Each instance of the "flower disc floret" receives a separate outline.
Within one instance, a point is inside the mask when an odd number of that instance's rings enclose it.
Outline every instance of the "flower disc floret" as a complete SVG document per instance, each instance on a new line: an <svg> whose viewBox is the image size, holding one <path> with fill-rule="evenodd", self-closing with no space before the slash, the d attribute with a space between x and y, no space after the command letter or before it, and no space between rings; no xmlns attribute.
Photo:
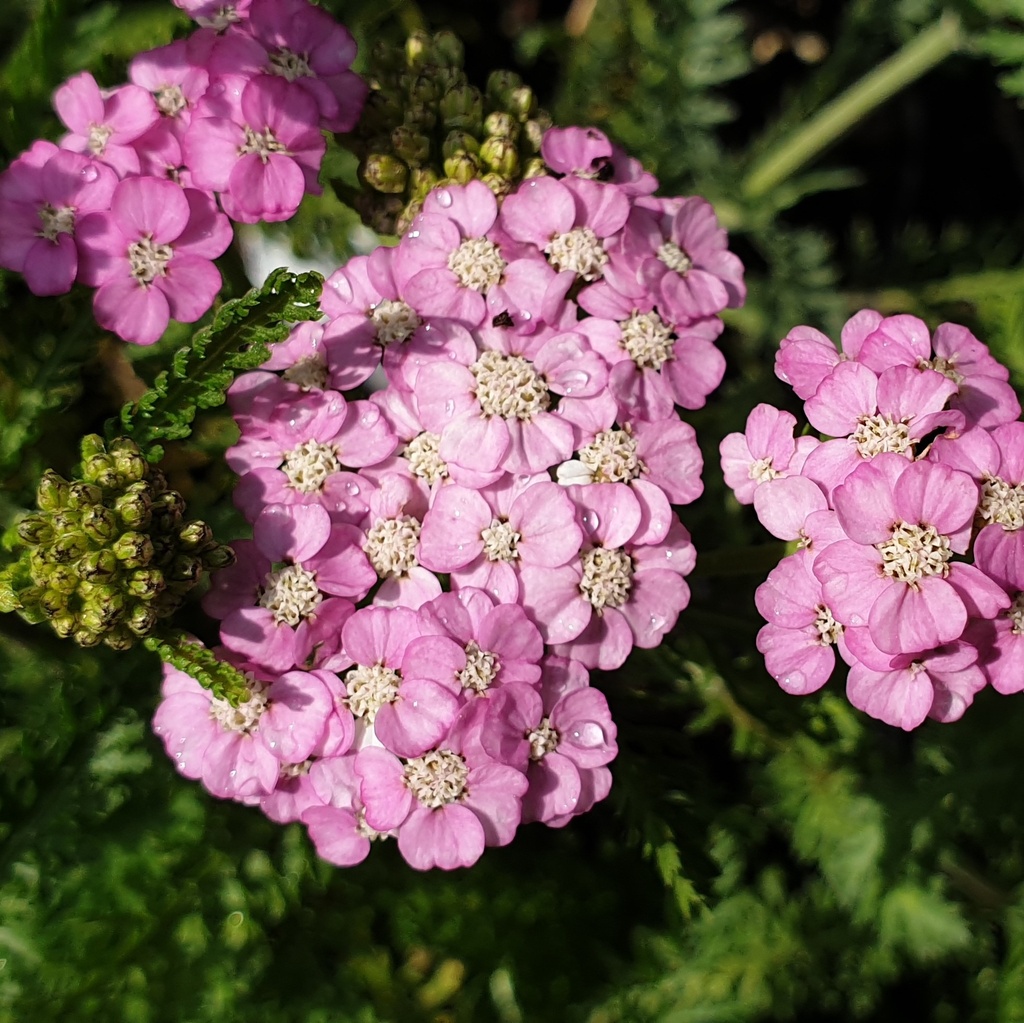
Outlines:
<svg viewBox="0 0 1024 1023"><path fill-rule="evenodd" d="M287 453L282 467L291 487L302 493L312 493L320 491L329 477L341 470L341 464L335 447L310 439Z"/></svg>
<svg viewBox="0 0 1024 1023"><path fill-rule="evenodd" d="M401 677L398 672L382 664L378 663L371 665L360 665L348 671L345 677L347 693L347 704L354 717L365 718L371 725L381 707L397 699Z"/></svg>
<svg viewBox="0 0 1024 1023"><path fill-rule="evenodd" d="M987 476L982 482L981 497L977 514L978 519L984 524L999 524L1008 532L1024 528L1024 484L1014 485L998 476Z"/></svg>
<svg viewBox="0 0 1024 1023"><path fill-rule="evenodd" d="M170 117L178 116L187 106L187 101L180 85L174 84L167 84L154 93L155 102L162 113Z"/></svg>
<svg viewBox="0 0 1024 1023"><path fill-rule="evenodd" d="M551 263L558 271L571 270L585 281L594 281L602 275L603 268L609 261L608 255L592 228L585 225L554 236L544 249Z"/></svg>
<svg viewBox="0 0 1024 1023"><path fill-rule="evenodd" d="M302 620L312 615L321 602L323 596L317 585L315 574L303 568L301 564L296 563L271 572L266 578L263 592L258 605L271 611L277 624L297 625Z"/></svg>
<svg viewBox="0 0 1024 1023"><path fill-rule="evenodd" d="M409 463L410 469L414 475L424 480L431 485L449 476L447 464L441 457L439 451L441 439L439 435L428 431L423 431L408 443L402 453Z"/></svg>
<svg viewBox="0 0 1024 1023"><path fill-rule="evenodd" d="M560 741L560 737L558 732L551 723L550 717L544 717L538 726L526 735L526 739L530 747L530 760L539 761L557 749Z"/></svg>
<svg viewBox="0 0 1024 1023"><path fill-rule="evenodd" d="M619 608L627 602L632 586L633 567L631 558L624 550L593 547L582 554L583 573L579 586L581 592L599 615L605 607Z"/></svg>
<svg viewBox="0 0 1024 1023"><path fill-rule="evenodd" d="M621 334L620 344L639 369L660 369L665 362L673 358L676 336L671 327L664 322L655 311L643 313L636 312L628 319L620 322Z"/></svg>
<svg viewBox="0 0 1024 1023"><path fill-rule="evenodd" d="M949 538L939 533L933 525L915 524L898 521L893 527L891 538L875 546L881 556L883 572L892 579L912 585L924 577L936 575L946 577L949 572L948 564L952 556Z"/></svg>
<svg viewBox="0 0 1024 1023"><path fill-rule="evenodd" d="M892 452L898 454L903 454L911 449L912 442L908 423L903 420L894 420L891 416L880 414L860 416L854 431L851 436L860 455L865 458L871 458L883 452Z"/></svg>
<svg viewBox="0 0 1024 1023"><path fill-rule="evenodd" d="M1011 623L1011 633L1014 635L1024 635L1024 593L1018 593L1006 614Z"/></svg>
<svg viewBox="0 0 1024 1023"><path fill-rule="evenodd" d="M229 701L215 697L211 699L209 710L210 717L220 725L224 730L248 735L255 731L259 721L268 706L268 695L269 684L250 677L247 683L250 694L249 699L234 707Z"/></svg>
<svg viewBox="0 0 1024 1023"><path fill-rule="evenodd" d="M506 262L502 257L498 246L487 238L468 238L448 257L448 267L455 275L462 286L478 292L485 292L499 283L507 266Z"/></svg>
<svg viewBox="0 0 1024 1023"><path fill-rule="evenodd" d="M666 240L657 250L656 254L658 259L672 271L682 276L688 273L693 267L693 262L689 255L677 244Z"/></svg>
<svg viewBox="0 0 1024 1023"><path fill-rule="evenodd" d="M481 531L484 552L489 561L512 562L518 560L519 556L517 546L522 537L508 521L495 518L490 525Z"/></svg>
<svg viewBox="0 0 1024 1023"><path fill-rule="evenodd" d="M379 577L402 576L418 565L417 552L421 528L420 520L408 515L401 515L393 518L379 518L368 532L363 548Z"/></svg>
<svg viewBox="0 0 1024 1023"><path fill-rule="evenodd" d="M426 808L435 809L459 801L466 793L466 784L469 772L465 759L460 755L445 749L429 751L422 756L408 760L404 768L403 781L416 799Z"/></svg>
<svg viewBox="0 0 1024 1023"><path fill-rule="evenodd" d="M314 75L309 63L309 54L294 53L286 48L282 48L276 52L271 54L269 58L269 69L271 73L279 75L290 82L303 77L313 77Z"/></svg>
<svg viewBox="0 0 1024 1023"><path fill-rule="evenodd" d="M283 379L298 386L302 391L322 390L326 388L328 380L328 370L324 361L313 354L300 359L282 373Z"/></svg>
<svg viewBox="0 0 1024 1023"><path fill-rule="evenodd" d="M171 245L154 243L152 235L148 234L128 245L127 250L131 276L140 284L148 286L158 277L166 276L168 264L174 255Z"/></svg>
<svg viewBox="0 0 1024 1023"><path fill-rule="evenodd" d="M286 145L279 141L269 127L260 133L248 125L244 125L244 142L238 149L239 157L251 154L257 155L264 164L268 162L270 155L276 153L288 154L288 150Z"/></svg>
<svg viewBox="0 0 1024 1023"><path fill-rule="evenodd" d="M596 483L617 482L629 482L640 477L646 469L638 454L638 442L628 427L623 429L615 428L600 431L592 442L579 450L579 460L591 474L591 481Z"/></svg>
<svg viewBox="0 0 1024 1023"><path fill-rule="evenodd" d="M488 350L483 353L470 369L476 381L475 394L484 416L499 416L506 419L530 420L538 413L547 411L550 404L550 395L544 379L524 357Z"/></svg>
<svg viewBox="0 0 1024 1023"><path fill-rule="evenodd" d="M461 686L465 689L470 689L477 693L482 693L486 691L500 670L500 664L494 653L481 649L475 640L471 640L465 645L466 665L458 674L457 678Z"/></svg>
<svg viewBox="0 0 1024 1023"><path fill-rule="evenodd" d="M75 222L75 207L67 206L56 207L49 203L45 203L38 208L38 217L42 224L42 229L39 233L41 237L49 241L56 241L59 234L73 234Z"/></svg>
<svg viewBox="0 0 1024 1023"><path fill-rule="evenodd" d="M818 604L815 608L816 614L813 624L820 637L821 646L835 645L844 631L844 627L834 619L830 609L824 604Z"/></svg>
<svg viewBox="0 0 1024 1023"><path fill-rule="evenodd" d="M414 309L405 302L400 300L384 299L371 308L369 317L375 328L377 341L383 348L395 342L404 342L420 327L421 321Z"/></svg>

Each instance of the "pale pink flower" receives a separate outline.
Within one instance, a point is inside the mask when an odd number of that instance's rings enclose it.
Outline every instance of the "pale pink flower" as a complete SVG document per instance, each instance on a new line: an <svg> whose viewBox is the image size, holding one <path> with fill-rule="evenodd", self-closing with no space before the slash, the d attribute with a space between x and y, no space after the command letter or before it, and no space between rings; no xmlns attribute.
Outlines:
<svg viewBox="0 0 1024 1023"><path fill-rule="evenodd" d="M224 252L233 236L228 219L218 212L210 197L194 189L184 189L170 180L136 176L119 182L112 195L110 212L88 213L78 221L76 235L81 248L80 280L98 288L92 303L98 324L127 340L148 345L160 339L171 317L182 322L195 322L210 308L221 286L221 278L212 260Z"/></svg>
<svg viewBox="0 0 1024 1023"><path fill-rule="evenodd" d="M322 859L339 866L351 866L363 861L369 853L371 841L386 837L366 825L362 802L359 793L359 778L354 769L355 752L343 756L323 758L314 762L309 771L309 781L321 804L311 805L303 811L301 819L306 826L318 854Z"/></svg>
<svg viewBox="0 0 1024 1023"><path fill-rule="evenodd" d="M113 169L86 156L60 149L50 142L38 141L7 168L0 177L0 265L23 274L30 290L37 295L57 295L69 291L78 274L79 254L76 233L78 218L88 213L108 210L117 180Z"/></svg>

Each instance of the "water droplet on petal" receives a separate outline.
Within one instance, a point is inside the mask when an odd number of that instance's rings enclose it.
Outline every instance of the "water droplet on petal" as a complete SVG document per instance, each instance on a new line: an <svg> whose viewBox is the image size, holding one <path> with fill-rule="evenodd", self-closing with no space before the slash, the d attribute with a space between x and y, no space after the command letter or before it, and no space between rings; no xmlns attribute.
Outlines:
<svg viewBox="0 0 1024 1023"><path fill-rule="evenodd" d="M649 619L650 632L653 634L663 629L666 623L666 619L656 614L652 614Z"/></svg>
<svg viewBox="0 0 1024 1023"><path fill-rule="evenodd" d="M360 493L360 487L354 482L349 482L346 486L346 490L350 495L355 496Z"/></svg>
<svg viewBox="0 0 1024 1023"><path fill-rule="evenodd" d="M361 426L368 428L373 426L380 420L380 414L379 410L375 405L371 405L363 414L360 419Z"/></svg>
<svg viewBox="0 0 1024 1023"><path fill-rule="evenodd" d="M237 775L237 771L233 769L229 772L229 776L233 778Z"/></svg>
<svg viewBox="0 0 1024 1023"><path fill-rule="evenodd" d="M665 557L667 560L671 560L673 556L674 552L670 549L665 551Z"/></svg>
<svg viewBox="0 0 1024 1023"><path fill-rule="evenodd" d="M175 754L176 759L180 760L183 755L182 751L177 751Z"/></svg>
<svg viewBox="0 0 1024 1023"><path fill-rule="evenodd" d="M591 510L584 513L582 517L582 523L591 533L597 530L600 525L600 519L596 512Z"/></svg>
<svg viewBox="0 0 1024 1023"><path fill-rule="evenodd" d="M863 620L861 616L853 613L850 617L850 624L855 627L863 625Z"/></svg>
<svg viewBox="0 0 1024 1023"><path fill-rule="evenodd" d="M457 519L461 517L461 510L459 509L454 509L452 514L453 518Z"/></svg>
<svg viewBox="0 0 1024 1023"><path fill-rule="evenodd" d="M454 415L455 407L454 400L450 399L446 401L444 408L445 415L450 418Z"/></svg>
<svg viewBox="0 0 1024 1023"><path fill-rule="evenodd" d="M90 164L81 170L81 177L87 182L95 182L99 176L99 169L94 165Z"/></svg>
<svg viewBox="0 0 1024 1023"><path fill-rule="evenodd" d="M605 744L606 736L600 725L595 722L582 722L571 733L571 740L577 745L588 748L593 748Z"/></svg>
<svg viewBox="0 0 1024 1023"><path fill-rule="evenodd" d="M420 232L418 230L414 230L407 233L406 237L414 239L418 238L420 236Z"/></svg>
<svg viewBox="0 0 1024 1023"><path fill-rule="evenodd" d="M453 200L450 192L446 189L440 189L435 192L437 204L446 209L451 207Z"/></svg>
<svg viewBox="0 0 1024 1023"><path fill-rule="evenodd" d="M521 318L525 321L530 321L532 318L532 314L528 311L522 311Z"/></svg>
<svg viewBox="0 0 1024 1023"><path fill-rule="evenodd" d="M276 741L270 741L269 745L271 749L276 749L277 745Z"/></svg>

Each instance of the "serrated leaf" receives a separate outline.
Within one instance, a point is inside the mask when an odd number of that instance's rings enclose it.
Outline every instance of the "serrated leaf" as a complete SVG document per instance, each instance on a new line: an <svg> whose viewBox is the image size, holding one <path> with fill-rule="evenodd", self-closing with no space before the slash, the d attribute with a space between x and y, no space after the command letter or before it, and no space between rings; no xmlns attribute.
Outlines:
<svg viewBox="0 0 1024 1023"><path fill-rule="evenodd" d="M965 947L971 942L972 937L958 907L935 892L907 883L898 886L889 891L882 901L878 921L879 937L883 944L904 950L914 960L920 963L933 961Z"/></svg>

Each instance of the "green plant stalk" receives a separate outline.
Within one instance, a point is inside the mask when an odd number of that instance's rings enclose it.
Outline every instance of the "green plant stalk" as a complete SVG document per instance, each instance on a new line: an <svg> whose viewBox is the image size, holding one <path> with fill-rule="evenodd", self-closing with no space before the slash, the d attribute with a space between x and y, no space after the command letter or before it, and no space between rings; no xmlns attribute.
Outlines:
<svg viewBox="0 0 1024 1023"><path fill-rule="evenodd" d="M923 31L899 51L844 92L771 151L751 169L742 185L744 196L753 199L769 193L815 157L870 112L961 48L964 38L960 18L948 10L931 26Z"/></svg>

